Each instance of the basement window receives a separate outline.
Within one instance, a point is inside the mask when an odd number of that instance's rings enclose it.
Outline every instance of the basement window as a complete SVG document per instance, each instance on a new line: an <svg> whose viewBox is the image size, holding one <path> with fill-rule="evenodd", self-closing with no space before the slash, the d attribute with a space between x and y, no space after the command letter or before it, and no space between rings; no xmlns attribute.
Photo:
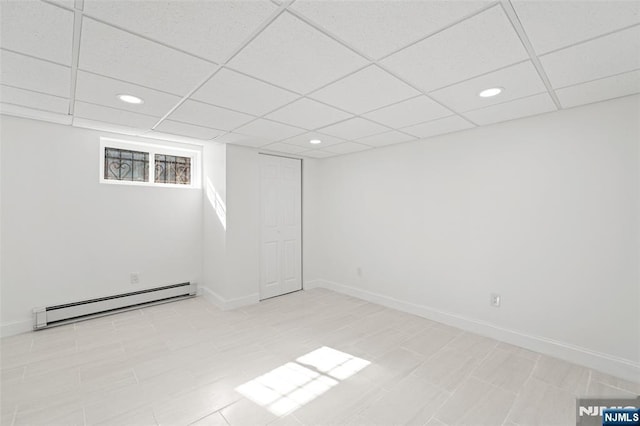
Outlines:
<svg viewBox="0 0 640 426"><path fill-rule="evenodd" d="M191 158L187 157L170 155L156 154L155 157L155 182L158 183L174 184L187 185L191 185Z"/></svg>
<svg viewBox="0 0 640 426"><path fill-rule="evenodd" d="M200 152L195 150L125 141L105 138L101 138L101 144L100 179L101 183L155 186L182 187L194 188L199 187L199 168Z"/></svg>
<svg viewBox="0 0 640 426"><path fill-rule="evenodd" d="M149 166L149 153L147 152L129 150L110 147L105 147L104 158L104 179L141 182L148 182Z"/></svg>

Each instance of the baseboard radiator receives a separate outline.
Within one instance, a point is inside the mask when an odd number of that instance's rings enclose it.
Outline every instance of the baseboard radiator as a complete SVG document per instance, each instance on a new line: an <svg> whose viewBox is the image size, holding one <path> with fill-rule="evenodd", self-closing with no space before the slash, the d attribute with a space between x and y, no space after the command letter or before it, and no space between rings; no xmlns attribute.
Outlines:
<svg viewBox="0 0 640 426"><path fill-rule="evenodd" d="M165 286L128 293L54 306L35 308L33 312L34 316L34 329L37 330L116 313L136 309L147 306L179 300L196 296L197 288L196 283L187 282L179 284Z"/></svg>

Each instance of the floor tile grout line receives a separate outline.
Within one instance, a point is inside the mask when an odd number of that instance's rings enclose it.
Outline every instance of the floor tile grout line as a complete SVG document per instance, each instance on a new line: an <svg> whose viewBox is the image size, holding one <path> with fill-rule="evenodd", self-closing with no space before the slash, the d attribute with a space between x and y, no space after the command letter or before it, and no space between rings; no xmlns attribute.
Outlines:
<svg viewBox="0 0 640 426"><path fill-rule="evenodd" d="M134 369L132 366L131 371L136 381L136 384L140 385L139 384L141 383L135 371L135 367Z"/></svg>
<svg viewBox="0 0 640 426"><path fill-rule="evenodd" d="M631 390L624 388L611 384L596 380L592 382L590 378L590 383L594 382L608 387L628 393L632 393L632 394L637 393ZM631 382L633 384L637 384L632 381ZM591 376L591 372L590 370L590 374Z"/></svg>
<svg viewBox="0 0 640 426"><path fill-rule="evenodd" d="M11 422L10 426L13 426L15 423L17 415L18 407L17 403L16 406L14 408Z"/></svg>
<svg viewBox="0 0 640 426"><path fill-rule="evenodd" d="M229 421L224 415L221 411L223 410L221 409L219 410L218 411L220 415L226 423L227 425L231 425L231 423Z"/></svg>
<svg viewBox="0 0 640 426"><path fill-rule="evenodd" d="M535 367L540 363L542 359L539 353L535 355L539 355L534 359L521 355L514 351L507 349L496 347L500 342L496 342L491 350L486 354L484 359L492 353L499 349L503 350L521 358L532 360L534 364L530 373L529 378L535 370ZM269 311L257 311L247 310L246 315L248 315L248 319L253 320L259 319L261 315L265 315L272 314L273 309ZM340 314L344 312L348 312L349 307L344 307L340 309L335 309L331 311L331 315ZM450 348L450 344L456 340L454 338L441 347L439 350L440 354L443 349ZM593 378L592 376L593 370L583 367L586 369L585 373L589 372L588 373L588 382L591 382ZM424 318L419 318L421 319L431 326L435 325L428 320ZM389 310L391 312L396 314L402 311ZM390 329L395 326L391 325L384 329ZM456 338L463 335L461 331ZM77 329L77 323L72 327ZM405 323L399 322L400 326ZM495 387L497 386L490 383L489 384ZM520 391L516 392L516 394L519 395ZM376 330L375 332L380 332L380 330ZM557 388L551 384L548 385ZM161 328L154 327L158 330ZM323 337L326 333L323 332ZM530 379L526 379L525 381L525 382ZM483 379L477 379L481 381ZM476 335L482 337L484 336ZM567 390L562 389L563 391Z"/></svg>
<svg viewBox="0 0 640 426"><path fill-rule="evenodd" d="M516 404L516 403L521 395L521 393L529 380L533 377L534 372L538 364L538 362L540 358L537 358L527 378L522 384L515 397L508 412L503 421L503 424L508 420Z"/></svg>

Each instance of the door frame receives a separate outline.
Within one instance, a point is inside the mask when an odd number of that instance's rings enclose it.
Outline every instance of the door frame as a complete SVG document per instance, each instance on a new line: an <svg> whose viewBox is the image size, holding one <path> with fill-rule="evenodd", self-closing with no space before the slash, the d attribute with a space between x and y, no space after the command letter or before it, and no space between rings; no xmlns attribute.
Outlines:
<svg viewBox="0 0 640 426"><path fill-rule="evenodd" d="M304 199L304 158L290 155L278 154L267 152L258 151L258 155L262 155L276 157L291 159L300 161L300 274L301 286L300 290L296 290L276 296L265 298L262 297L261 280L261 276L259 275L257 283L258 285L258 290L259 302L299 291L303 291L305 289L304 280ZM259 208L260 220L260 233L258 237L262 242L262 191L260 190ZM259 274L261 270L262 252L262 246L260 252L258 269ZM258 174L260 180L258 183L261 189L261 173ZM259 162L259 168L261 168L260 161Z"/></svg>

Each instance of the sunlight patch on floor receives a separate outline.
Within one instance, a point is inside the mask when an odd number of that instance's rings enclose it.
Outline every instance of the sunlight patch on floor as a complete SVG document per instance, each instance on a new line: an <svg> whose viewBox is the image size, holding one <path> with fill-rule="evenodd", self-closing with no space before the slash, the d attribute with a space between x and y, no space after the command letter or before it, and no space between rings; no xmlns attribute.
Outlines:
<svg viewBox="0 0 640 426"><path fill-rule="evenodd" d="M254 402L264 407L277 416L281 416L296 410L329 390L344 380L352 376L370 364L367 360L324 346L283 365L236 388L238 392Z"/></svg>

